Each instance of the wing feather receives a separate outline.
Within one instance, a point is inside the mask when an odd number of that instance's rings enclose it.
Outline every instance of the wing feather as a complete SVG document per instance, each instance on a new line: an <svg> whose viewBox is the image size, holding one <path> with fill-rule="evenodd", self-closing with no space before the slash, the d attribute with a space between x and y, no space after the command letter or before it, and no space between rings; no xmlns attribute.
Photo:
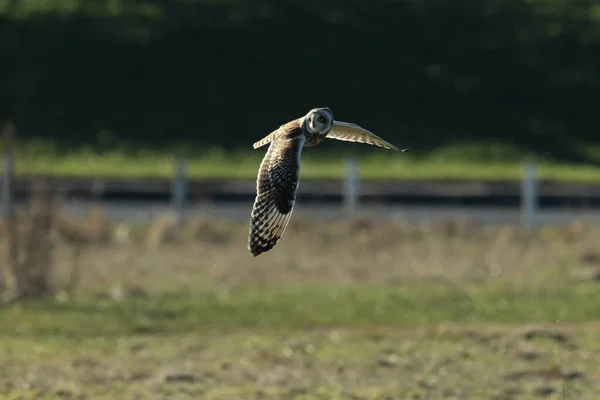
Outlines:
<svg viewBox="0 0 600 400"><path fill-rule="evenodd" d="M248 244L248 249L253 256L257 256L262 253L271 250L282 236L290 220L295 202L297 189L299 181L300 157L305 138L301 136L294 139L277 138L272 141L266 154L261 163L257 180L257 193L251 214Z"/></svg>
<svg viewBox="0 0 600 400"><path fill-rule="evenodd" d="M253 149L256 149L261 147L273 141L278 132L279 132L280 128L276 129L278 130L275 130L260 140L254 143L253 145Z"/></svg>
<svg viewBox="0 0 600 400"><path fill-rule="evenodd" d="M344 141L357 142L373 145L397 151L399 151L398 148L369 131L355 124L339 121L335 121L331 130L328 134L327 138L335 139Z"/></svg>
<svg viewBox="0 0 600 400"><path fill-rule="evenodd" d="M300 127L301 118L298 118L280 126L279 128L273 131L263 138L253 144L253 148L256 149L261 147L274 141L279 138L283 138L290 139L293 137L297 137L297 131Z"/></svg>

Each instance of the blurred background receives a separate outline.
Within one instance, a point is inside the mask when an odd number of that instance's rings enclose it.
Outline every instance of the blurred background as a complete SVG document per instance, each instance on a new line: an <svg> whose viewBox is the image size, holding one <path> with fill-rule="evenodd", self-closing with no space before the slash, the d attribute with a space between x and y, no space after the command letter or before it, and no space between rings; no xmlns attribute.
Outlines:
<svg viewBox="0 0 600 400"><path fill-rule="evenodd" d="M600 143L594 110L600 87L600 4L593 0L276 1L272 0L0 0L0 121L2 128L2 265L0 277L0 360L0 397L15 398L338 398L453 398L457 399L592 398L600 391L600 369L595 363L600 273ZM288 230L274 249L254 259L247 251L248 220L256 189L256 174L266 148L253 150L251 145L286 122L302 116L315 107L331 107L336 120L357 123L408 152L398 153L358 143L327 141L303 152L298 200Z"/></svg>

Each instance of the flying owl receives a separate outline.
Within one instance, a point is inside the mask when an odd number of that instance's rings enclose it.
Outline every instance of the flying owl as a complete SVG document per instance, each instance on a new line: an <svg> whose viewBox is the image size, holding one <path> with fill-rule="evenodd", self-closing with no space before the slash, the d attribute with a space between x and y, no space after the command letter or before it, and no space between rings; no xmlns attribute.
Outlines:
<svg viewBox="0 0 600 400"><path fill-rule="evenodd" d="M254 149L270 144L265 156L260 164L257 180L257 193L251 214L248 244L248 249L254 257L272 249L281 237L289 222L295 202L299 181L301 152L303 148L317 145L327 138L370 144L397 151L398 148L358 125L334 120L332 112L329 108L314 108L304 116L289 122L283 125L253 145Z"/></svg>

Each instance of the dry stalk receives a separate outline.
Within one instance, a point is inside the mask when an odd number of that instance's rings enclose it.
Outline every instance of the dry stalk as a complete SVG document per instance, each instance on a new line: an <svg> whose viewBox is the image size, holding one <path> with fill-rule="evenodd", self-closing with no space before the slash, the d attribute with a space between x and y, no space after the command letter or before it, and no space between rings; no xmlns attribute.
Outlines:
<svg viewBox="0 0 600 400"><path fill-rule="evenodd" d="M171 215L162 215L155 219L147 230L146 243L147 247L157 247L163 244L176 242L179 238L180 233L180 229L175 218Z"/></svg>
<svg viewBox="0 0 600 400"><path fill-rule="evenodd" d="M60 292L72 293L78 285L81 277L80 257L84 249L95 243L104 242L110 239L111 228L100 206L94 203L90 208L88 221L81 221L64 214L58 214L55 209L54 193L43 185L37 185L33 188L31 200L26 210L14 214L4 222L4 237L7 248L6 276L2 281L3 297L13 300L41 297ZM71 270L62 289L53 287L54 251L55 247L54 234L73 248Z"/></svg>
<svg viewBox="0 0 600 400"><path fill-rule="evenodd" d="M81 266L80 259L84 250L95 244L106 243L111 239L112 228L101 207L97 201L90 205L88 219L83 221L63 213L57 216L55 220L54 230L59 238L72 247L72 256L71 271L63 289L67 294L71 295L78 285L81 277Z"/></svg>
<svg viewBox="0 0 600 400"><path fill-rule="evenodd" d="M13 283L12 288L12 295L17 298L31 298L45 296L51 292L50 277L52 269L53 245L51 239L51 232L53 220L53 212L52 193L45 187L37 185L33 192L33 197L26 212L13 215L6 221L8 264Z"/></svg>

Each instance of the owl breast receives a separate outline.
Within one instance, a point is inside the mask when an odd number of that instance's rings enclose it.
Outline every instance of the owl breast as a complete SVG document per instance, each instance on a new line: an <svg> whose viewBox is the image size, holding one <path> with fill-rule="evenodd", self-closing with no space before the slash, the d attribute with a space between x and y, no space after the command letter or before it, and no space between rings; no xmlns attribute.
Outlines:
<svg viewBox="0 0 600 400"><path fill-rule="evenodd" d="M307 136L303 147L311 147L316 145L322 142L326 138L327 134L308 134Z"/></svg>

